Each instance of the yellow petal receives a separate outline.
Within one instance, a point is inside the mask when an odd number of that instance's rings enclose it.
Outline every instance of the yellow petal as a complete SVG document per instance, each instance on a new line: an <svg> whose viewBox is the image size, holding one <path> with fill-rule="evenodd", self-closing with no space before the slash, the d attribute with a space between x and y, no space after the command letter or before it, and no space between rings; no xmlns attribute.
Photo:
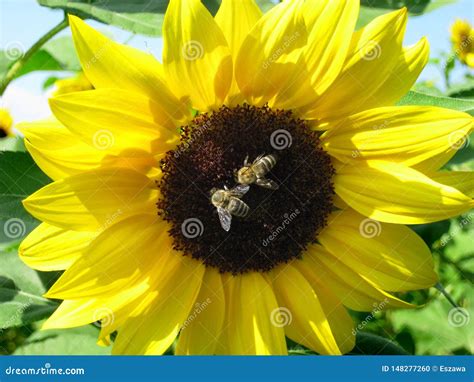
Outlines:
<svg viewBox="0 0 474 382"><path fill-rule="evenodd" d="M98 167L106 154L102 151L82 142L67 129L55 119L51 119L29 123L21 123L16 126L25 136L25 146L40 168L51 178L55 180L59 179Z"/></svg>
<svg viewBox="0 0 474 382"><path fill-rule="evenodd" d="M129 216L147 213L154 210L158 192L153 182L144 175L129 169L111 168L105 168L87 172L56 181L42 188L24 200L23 204L27 211L40 220L62 228L81 231L91 231L105 229L111 224L119 221Z"/></svg>
<svg viewBox="0 0 474 382"><path fill-rule="evenodd" d="M273 325L284 327L285 332L289 338L321 354L342 354L337 344L329 322L321 303L319 297L311 286L299 271L291 265L285 264L274 271L271 276L276 296L281 310L271 311L271 317Z"/></svg>
<svg viewBox="0 0 474 382"><path fill-rule="evenodd" d="M303 113L307 118L324 120L338 118L343 115L349 115L361 110L362 106L390 75L397 64L398 59L402 51L402 43L407 17L406 8L379 17L372 21L369 25L354 33L344 67L338 77L316 102Z"/></svg>
<svg viewBox="0 0 474 382"><path fill-rule="evenodd" d="M370 97L366 98L363 104L359 106L360 111L378 107L394 105L399 100L412 88L428 61L429 57L429 43L424 36L420 41L410 47L404 48L397 59L394 67L387 77L374 93Z"/></svg>
<svg viewBox="0 0 474 382"><path fill-rule="evenodd" d="M68 269L61 276L46 294L48 298L67 299L77 299L87 297L98 297L106 294L115 293L134 284L136 280L145 278L149 270L157 262L162 262L161 253L167 250L166 246L161 248L167 236L168 225L157 216L153 215L137 215L121 221L104 230L86 249L86 255L82 257Z"/></svg>
<svg viewBox="0 0 474 382"><path fill-rule="evenodd" d="M394 307L408 308L413 306L382 290L365 278L357 273L333 256L322 247L318 245L312 245L304 255L302 260L296 263L297 267L311 284L316 283L323 285L334 292L344 305L353 310L358 311L372 311L374 307L380 305Z"/></svg>
<svg viewBox="0 0 474 382"><path fill-rule="evenodd" d="M274 7L258 21L242 43L235 65L235 76L240 89L250 103L257 105L263 105L276 95L280 90L288 88L298 75L302 68L297 62L301 56L302 49L306 45L307 35L302 10L302 0L284 2Z"/></svg>
<svg viewBox="0 0 474 382"><path fill-rule="evenodd" d="M262 13L254 0L223 0L215 17L215 21L222 31L228 43L233 60L235 63L242 43L249 32L256 23L261 18ZM241 94L234 76L227 98L226 104L234 106L243 102L244 98ZM235 67L232 69L235 71Z"/></svg>
<svg viewBox="0 0 474 382"><path fill-rule="evenodd" d="M451 159L456 153L459 147L458 147L457 143L451 147L447 148L446 150L441 153L419 163L412 166L415 169L426 174L430 174L438 170L448 163Z"/></svg>
<svg viewBox="0 0 474 382"><path fill-rule="evenodd" d="M183 325L176 347L175 354L180 355L196 355L215 354L224 321L225 311L225 299L221 276L217 269L209 268L205 272L200 291L195 303L194 310Z"/></svg>
<svg viewBox="0 0 474 382"><path fill-rule="evenodd" d="M328 226L318 234L318 241L334 256L340 261L384 290L399 291L428 288L437 282L432 256L428 247L418 235L406 226L382 223L367 218L349 209L333 213L328 219Z"/></svg>
<svg viewBox="0 0 474 382"><path fill-rule="evenodd" d="M351 351L355 345L355 336L354 323L351 317L339 298L331 290L331 289L313 279L308 281L312 286L320 301L331 328L333 334L341 353L345 354Z"/></svg>
<svg viewBox="0 0 474 382"><path fill-rule="evenodd" d="M67 230L52 226L46 223L42 223L36 228L24 239L19 248L19 257L30 267L42 271L53 271L66 269L79 258L85 249L97 234L96 232L88 232L84 231L80 232Z"/></svg>
<svg viewBox="0 0 474 382"><path fill-rule="evenodd" d="M455 188L464 194L474 199L474 171L441 171L434 174L430 174L430 177L435 181L449 186Z"/></svg>
<svg viewBox="0 0 474 382"><path fill-rule="evenodd" d="M305 59L308 71L311 75L311 82L317 94L322 94L338 76L342 68L345 61L350 42L347 37L353 34L359 11L359 0L348 0L346 1L322 1L317 4L313 4L313 2L306 2L303 10L306 21L310 20L308 39L308 44L304 51L303 55Z"/></svg>
<svg viewBox="0 0 474 382"><path fill-rule="evenodd" d="M123 151L118 155L113 155L107 150L103 150L100 144L95 147L84 142L55 119L47 120L29 123L24 122L16 126L25 136L25 146L40 168L53 180L57 180L101 167L123 167L133 169L144 174L151 174L158 166L157 160L151 154L139 149L130 149ZM97 142L107 144L107 136Z"/></svg>
<svg viewBox="0 0 474 382"><path fill-rule="evenodd" d="M182 325L193 311L193 307L199 292L205 269L204 265L190 258L174 253L179 256L180 264L157 285L156 296L152 304L147 309L137 316L130 316L120 329L113 348L113 354L147 355L160 354L165 352L175 339Z"/></svg>
<svg viewBox="0 0 474 382"><path fill-rule="evenodd" d="M77 53L79 57L83 71L95 88L116 88L126 90L145 95L154 100L160 100L161 105L171 112L175 113L177 119L185 121L190 118L190 110L188 106L177 99L168 88L162 76L162 69L160 63L151 55L130 47L116 43L92 28L76 16L69 15L69 21Z"/></svg>
<svg viewBox="0 0 474 382"><path fill-rule="evenodd" d="M142 281L120 291L114 295L104 296L97 298L88 298L63 301L56 311L51 315L43 325L41 329L47 329L68 328L81 326L101 320L103 325L107 328L115 323L118 318L118 312L121 307L131 302L136 302L150 291L150 287L146 280Z"/></svg>
<svg viewBox="0 0 474 382"><path fill-rule="evenodd" d="M118 154L127 149L132 148L142 149L148 152L159 154L168 151L174 147L179 139L174 119L157 102L138 94L116 89L99 89L95 90L71 93L50 99L51 109L57 118L70 130L85 142L99 149Z"/></svg>
<svg viewBox="0 0 474 382"><path fill-rule="evenodd" d="M171 0L165 15L163 30L164 45L163 52L163 60L165 72L173 85L173 90L181 97L190 97L193 107L201 111L206 111L214 109L220 106L226 97L232 81L232 59L227 42L220 28L200 0Z"/></svg>
<svg viewBox="0 0 474 382"><path fill-rule="evenodd" d="M386 107L369 110L348 117L335 123L322 137L324 148L333 156L345 163L358 162L370 159L384 160L401 163L407 166L412 166L444 152L455 145L459 138L467 136L474 127L474 119L467 114L447 109L432 107L408 106L404 107Z"/></svg>
<svg viewBox="0 0 474 382"><path fill-rule="evenodd" d="M265 278L260 273L249 273L232 277L229 282L232 285L225 285L226 288L230 288L230 292L228 319L227 325L228 345L231 354L248 355L278 355L287 353L283 327L272 324L272 312L277 312L279 308L271 286Z"/></svg>
<svg viewBox="0 0 474 382"><path fill-rule="evenodd" d="M375 220L391 223L402 224L419 224L443 220L461 214L474 206L472 199L453 188L439 183L435 181L418 171L400 164L383 161L371 160L369 161L361 161L356 165L344 165L339 167L334 178L335 191L347 204L360 213Z"/></svg>

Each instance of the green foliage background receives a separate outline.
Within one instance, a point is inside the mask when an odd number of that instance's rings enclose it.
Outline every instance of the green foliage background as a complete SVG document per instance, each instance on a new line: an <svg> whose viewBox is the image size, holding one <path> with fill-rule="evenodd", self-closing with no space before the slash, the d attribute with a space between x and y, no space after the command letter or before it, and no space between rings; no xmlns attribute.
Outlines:
<svg viewBox="0 0 474 382"><path fill-rule="evenodd" d="M58 307L58 302L41 297L59 276L61 272L35 272L20 261L17 252L20 240L38 224L22 207L21 200L50 181L41 171L25 151L22 138L0 139L0 226L10 219L21 219L25 224L25 229L17 239L13 239L0 230L0 354L110 354L110 348L98 347L96 343L99 327L95 325L72 329L40 331L41 323ZM456 327L449 323L448 317L453 308L437 289L404 293L400 297L421 306L414 310L393 310L370 313L350 312L360 329L357 334L357 344L352 354L472 354L474 347L473 323ZM461 217L428 225L412 226L431 247L441 282L455 301L474 317L473 293L474 267L474 211ZM156 36L161 33L161 24L168 0L140 0L110 1L78 0L73 2L65 0L38 0L39 4L123 28L132 32ZM462 83L450 84L444 92L429 83L419 83L399 104L434 105L465 111L474 116L474 77L467 73ZM48 41L33 53L14 77L17 78L33 71L44 70L62 72L78 71L80 67L70 37L60 37ZM375 17L391 9L407 6L412 15L420 15L454 0L362 0L362 10L357 27L363 26ZM446 167L457 170L474 170L474 137L470 138ZM445 56L432 59L431 64L439 66L448 80L454 61L453 52L446 52ZM15 64L0 50L0 78L5 78ZM289 341L290 354L299 355L312 354L309 350ZM219 5L219 0L203 0L207 7L214 13ZM274 4L269 0L258 0L265 11ZM45 88L51 86L57 77L53 76L45 82Z"/></svg>

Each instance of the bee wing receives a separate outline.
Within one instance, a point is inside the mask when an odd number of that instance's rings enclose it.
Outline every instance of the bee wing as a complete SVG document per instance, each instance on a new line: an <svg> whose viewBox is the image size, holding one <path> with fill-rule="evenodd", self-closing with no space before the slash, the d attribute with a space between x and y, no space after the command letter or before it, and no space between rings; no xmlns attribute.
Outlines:
<svg viewBox="0 0 474 382"><path fill-rule="evenodd" d="M254 164L258 162L260 160L266 155L264 154L262 154L258 156L253 162Z"/></svg>
<svg viewBox="0 0 474 382"><path fill-rule="evenodd" d="M220 222L221 225L224 230L228 232L230 230L231 224L232 216L228 211L221 207L217 207L218 214Z"/></svg>
<svg viewBox="0 0 474 382"><path fill-rule="evenodd" d="M250 186L248 185L240 184L238 185L232 189L230 191L232 195L239 198L246 194L249 190Z"/></svg>
<svg viewBox="0 0 474 382"><path fill-rule="evenodd" d="M270 189L275 190L279 188L278 184L272 180L264 178L260 178L256 180L256 184L259 186Z"/></svg>

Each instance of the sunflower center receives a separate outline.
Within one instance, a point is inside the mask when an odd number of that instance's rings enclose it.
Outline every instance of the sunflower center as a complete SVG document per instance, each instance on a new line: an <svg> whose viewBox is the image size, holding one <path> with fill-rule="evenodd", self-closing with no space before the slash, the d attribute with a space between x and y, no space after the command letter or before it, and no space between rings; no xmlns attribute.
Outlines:
<svg viewBox="0 0 474 382"><path fill-rule="evenodd" d="M175 150L168 152L161 162L163 176L158 185L161 195L157 205L160 215L171 224L170 233L173 239L175 249L221 271L235 274L253 271L265 272L280 264L300 256L308 244L315 241L318 233L326 224L327 217L331 210L334 192L332 182L333 169L329 156L320 146L318 134L309 130L304 121L295 117L291 111L273 110L267 107L257 107L245 105L232 108L224 107L213 113L198 115L191 124L182 128L181 142ZM249 183L249 190L242 195L242 186L235 188L239 183ZM246 157L248 166L242 170ZM229 222L231 229L224 229Z"/></svg>

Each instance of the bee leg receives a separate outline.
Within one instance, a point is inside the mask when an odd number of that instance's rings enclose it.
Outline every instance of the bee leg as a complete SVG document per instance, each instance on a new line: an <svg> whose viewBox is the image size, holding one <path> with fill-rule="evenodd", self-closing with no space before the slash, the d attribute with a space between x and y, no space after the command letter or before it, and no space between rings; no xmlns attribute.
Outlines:
<svg viewBox="0 0 474 382"><path fill-rule="evenodd" d="M264 178L258 178L255 183L259 186L262 187L274 190L277 190L279 187L277 183L272 180Z"/></svg>

